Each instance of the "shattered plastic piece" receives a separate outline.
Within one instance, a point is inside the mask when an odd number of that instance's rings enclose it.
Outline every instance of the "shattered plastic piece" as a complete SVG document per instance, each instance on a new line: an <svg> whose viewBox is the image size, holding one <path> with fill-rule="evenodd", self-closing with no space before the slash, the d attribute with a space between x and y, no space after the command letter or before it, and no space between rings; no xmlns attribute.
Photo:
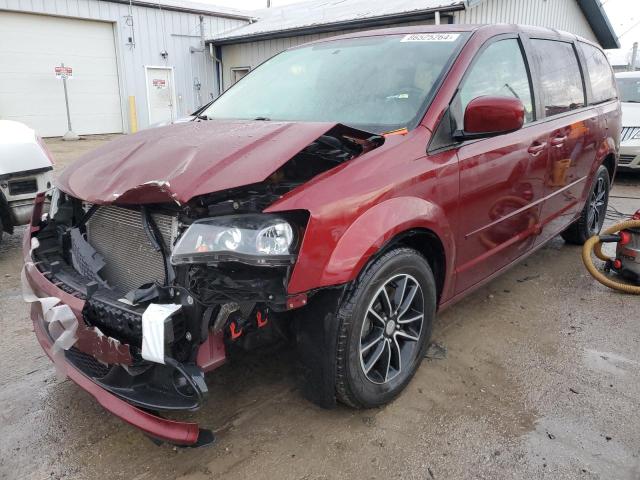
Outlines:
<svg viewBox="0 0 640 480"><path fill-rule="evenodd" d="M74 228L70 230L71 240L71 256L74 269L82 275L95 281L102 285L106 283L99 275L100 270L107 264L102 256L88 243L78 228Z"/></svg>
<svg viewBox="0 0 640 480"><path fill-rule="evenodd" d="M181 305L173 304L153 304L152 302L142 315L142 349L141 354L144 359L157 363L165 364L164 348L165 344L165 322L182 307Z"/></svg>

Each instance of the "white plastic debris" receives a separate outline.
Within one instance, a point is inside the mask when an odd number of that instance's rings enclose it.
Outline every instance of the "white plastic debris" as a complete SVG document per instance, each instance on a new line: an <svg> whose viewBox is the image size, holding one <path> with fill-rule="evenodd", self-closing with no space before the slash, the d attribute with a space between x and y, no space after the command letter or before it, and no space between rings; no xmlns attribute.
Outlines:
<svg viewBox="0 0 640 480"><path fill-rule="evenodd" d="M32 262L24 265L21 274L21 281L24 301L28 303L37 303L40 305L42 316L46 324L50 335L54 341L51 352L55 355L62 350L67 350L73 346L78 339L77 335L78 323L76 316L68 305L64 304L60 304L60 299L56 297L38 297L34 292L26 277L26 268L35 268Z"/></svg>
<svg viewBox="0 0 640 480"><path fill-rule="evenodd" d="M155 304L151 303L142 315L142 350L141 354L144 359L157 363L164 364L165 326L166 321L181 308L181 305L173 304Z"/></svg>

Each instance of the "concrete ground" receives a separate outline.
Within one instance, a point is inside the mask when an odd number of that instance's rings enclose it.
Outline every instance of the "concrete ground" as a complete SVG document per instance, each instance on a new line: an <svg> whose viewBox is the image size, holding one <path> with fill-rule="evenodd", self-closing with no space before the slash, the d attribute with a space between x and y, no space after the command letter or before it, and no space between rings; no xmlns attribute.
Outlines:
<svg viewBox="0 0 640 480"><path fill-rule="evenodd" d="M295 386L292 356L286 352L249 358L245 363L226 366L208 377L212 395L203 410L187 416L217 431L218 444L205 449L178 449L168 446L156 447L139 432L106 413L93 399L68 380L58 379L54 368L38 346L21 297L19 275L21 264L20 231L0 245L0 429L0 479L180 479L184 480L265 478L322 479L344 478L463 479L640 479L640 303L638 298L616 293L596 283L582 267L579 247L567 246L559 238L507 273L440 315L433 338L449 350L445 359L425 361L406 391L393 403L381 409L357 411L342 407L327 412L304 400ZM612 206L629 214L640 206L640 177L621 176L613 191ZM48 142L61 168L81 152L105 143L108 137L74 143Z"/></svg>

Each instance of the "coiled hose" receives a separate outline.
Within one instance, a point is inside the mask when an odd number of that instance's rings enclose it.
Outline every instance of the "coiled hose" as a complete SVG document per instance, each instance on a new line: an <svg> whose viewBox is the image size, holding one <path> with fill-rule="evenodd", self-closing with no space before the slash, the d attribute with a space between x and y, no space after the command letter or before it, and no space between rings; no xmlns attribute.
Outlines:
<svg viewBox="0 0 640 480"><path fill-rule="evenodd" d="M602 243L598 234L587 240L583 247L582 256L583 263L591 275L602 284L610 288L618 290L627 293L640 295L640 286L636 286L616 281L607 276L598 270L594 264L591 256L592 250L599 259L606 261L614 261L602 252ZM601 235L611 235L626 229L635 228L640 228L640 220L628 220L612 226L605 230Z"/></svg>

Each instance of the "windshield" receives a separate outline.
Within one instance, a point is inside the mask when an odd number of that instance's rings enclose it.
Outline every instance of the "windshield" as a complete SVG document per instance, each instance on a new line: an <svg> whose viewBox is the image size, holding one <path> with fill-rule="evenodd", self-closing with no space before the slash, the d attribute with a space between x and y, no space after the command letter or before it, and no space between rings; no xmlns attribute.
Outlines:
<svg viewBox="0 0 640 480"><path fill-rule="evenodd" d="M625 102L640 103L640 77L634 78L629 77L625 78L616 78L616 79L620 93L620 98L621 102Z"/></svg>
<svg viewBox="0 0 640 480"><path fill-rule="evenodd" d="M461 33L403 35L363 37L330 41L286 51L267 61L236 84L201 114L212 119L248 119L298 121L318 121L337 122L380 133L401 128L414 128L434 94L440 79L464 38Z"/></svg>

